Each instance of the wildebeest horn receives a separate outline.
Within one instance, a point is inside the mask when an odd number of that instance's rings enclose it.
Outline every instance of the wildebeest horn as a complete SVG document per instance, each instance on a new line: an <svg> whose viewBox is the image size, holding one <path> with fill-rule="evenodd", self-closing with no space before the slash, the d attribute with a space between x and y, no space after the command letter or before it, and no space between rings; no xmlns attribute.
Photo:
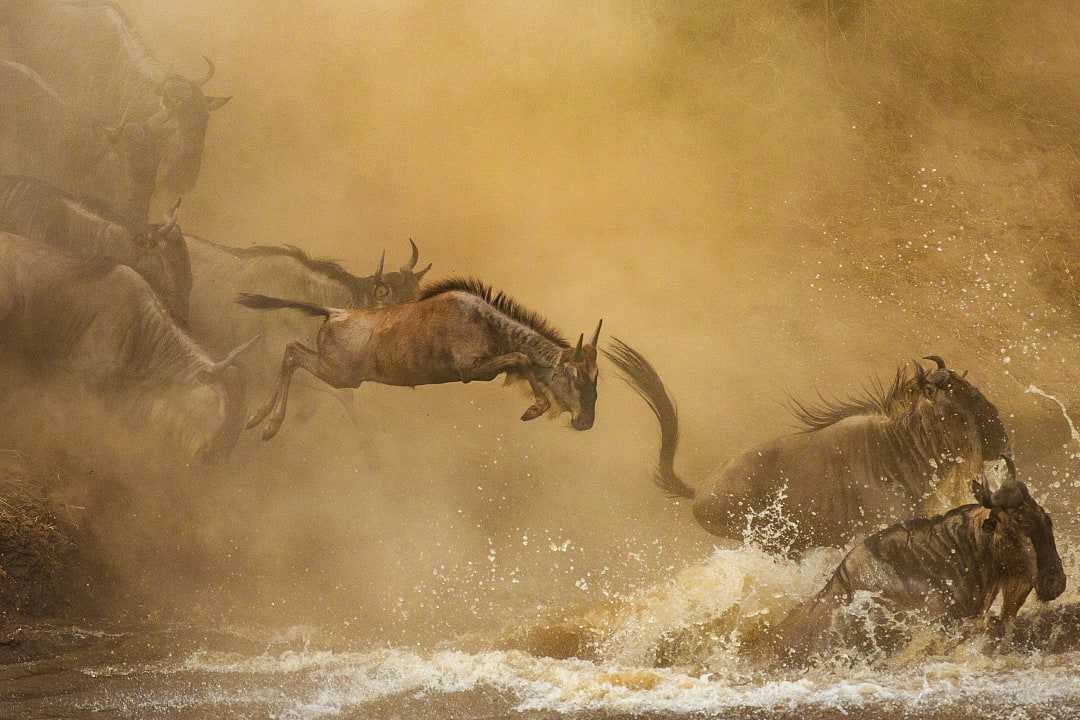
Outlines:
<svg viewBox="0 0 1080 720"><path fill-rule="evenodd" d="M583 344L583 340L584 336L582 332L579 336L573 357L574 361L580 361L584 359Z"/></svg>
<svg viewBox="0 0 1080 720"><path fill-rule="evenodd" d="M992 504L997 507L1009 508L1018 506L1022 504L1027 494L1026 486L1018 480L1015 465L1012 459L1006 455L1002 455L1001 459L1005 461L1008 472L1008 476L999 488L992 493Z"/></svg>
<svg viewBox="0 0 1080 720"><path fill-rule="evenodd" d="M423 277L432 267L432 263L429 263L426 267L417 273L413 274L418 283Z"/></svg>
<svg viewBox="0 0 1080 720"><path fill-rule="evenodd" d="M253 337L232 350L222 359L214 363L210 371L211 375L216 375L222 372L235 363L241 354L247 350L257 341L261 338L261 334L258 334Z"/></svg>
<svg viewBox="0 0 1080 720"><path fill-rule="evenodd" d="M603 322L603 320L601 317L590 342L590 346L596 347L598 342Z"/></svg>
<svg viewBox="0 0 1080 720"><path fill-rule="evenodd" d="M382 283L382 278L383 273L385 258L385 250L383 250L378 267L374 275L374 279L376 283Z"/></svg>
<svg viewBox="0 0 1080 720"><path fill-rule="evenodd" d="M216 66L207 56L203 56L203 58L207 64L208 68L206 75L201 80L192 81L196 86L201 87L205 86L214 76L216 71Z"/></svg>
<svg viewBox="0 0 1080 720"><path fill-rule="evenodd" d="M923 360L924 359L930 360L936 363L938 370L942 370L946 369L946 365L944 360L940 356L934 355L929 356L924 356Z"/></svg>
<svg viewBox="0 0 1080 720"><path fill-rule="evenodd" d="M926 371L917 360L913 360L913 364L915 368L916 378L919 385L924 385L926 381Z"/></svg>
<svg viewBox="0 0 1080 720"><path fill-rule="evenodd" d="M415 243L411 237L409 240L411 247L411 258L405 265L401 266L400 271L404 273L412 271L415 267L419 258L419 251Z"/></svg>
<svg viewBox="0 0 1080 720"><path fill-rule="evenodd" d="M178 215L182 200L182 198L178 198L177 200L166 215L165 222L161 227L158 232L161 236L168 236L177 225L178 221Z"/></svg>

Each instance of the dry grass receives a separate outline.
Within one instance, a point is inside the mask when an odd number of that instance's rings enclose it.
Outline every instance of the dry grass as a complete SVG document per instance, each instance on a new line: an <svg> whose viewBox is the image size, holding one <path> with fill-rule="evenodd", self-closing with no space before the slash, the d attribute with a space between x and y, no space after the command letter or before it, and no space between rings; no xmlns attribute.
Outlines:
<svg viewBox="0 0 1080 720"><path fill-rule="evenodd" d="M44 486L21 454L13 451L0 451L0 616L9 612L28 614L48 610L60 600L59 591L68 575L75 549L71 536L73 528L61 516L62 510L47 499Z"/></svg>

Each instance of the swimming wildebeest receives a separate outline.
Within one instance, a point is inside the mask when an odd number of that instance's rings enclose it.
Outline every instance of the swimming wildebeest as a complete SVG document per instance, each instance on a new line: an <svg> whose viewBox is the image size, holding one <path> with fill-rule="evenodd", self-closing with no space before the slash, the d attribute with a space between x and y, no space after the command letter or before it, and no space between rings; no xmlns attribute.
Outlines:
<svg viewBox="0 0 1080 720"><path fill-rule="evenodd" d="M450 279L426 288L416 302L371 310L330 308L315 304L242 293L237 302L257 310L292 309L327 318L317 334L315 351L299 342L291 342L285 349L277 390L268 402L253 415L247 426L253 427L270 417L263 439L273 438L284 420L291 378L299 367L335 388L358 388L363 381L410 387L419 385L492 380L501 373L529 382L535 401L520 418L526 422L549 412L571 412L571 427L586 431L593 426L598 378L596 348L602 323L598 324L590 342L585 345L583 333L573 348L546 320L475 279Z"/></svg>
<svg viewBox="0 0 1080 720"><path fill-rule="evenodd" d="M794 402L796 414L805 428L746 451L726 463L698 490L680 480L673 465L679 438L678 414L656 370L634 349L617 339L606 354L622 372L626 381L648 404L660 423L661 441L656 482L670 497L691 499L694 516L708 532L737 540L752 520L752 512L765 510L784 493L783 516L797 527L797 535L782 539L795 554L813 546L840 546L856 535L880 528L898 518L926 515L925 502L943 494L950 507L960 501L961 490L938 486L948 480L962 488L983 462L1009 452L1009 438L995 406L962 375L949 370L941 358L932 357L938 367L929 373L916 362L911 376L901 367L889 387L876 382L864 398L812 407Z"/></svg>
<svg viewBox="0 0 1080 720"><path fill-rule="evenodd" d="M138 187L153 186L156 168L145 166L145 148L137 139L114 135L108 127L69 104L34 70L18 63L0 60L0 166L5 173L38 178L75 196L107 199L122 212L130 203L120 202Z"/></svg>
<svg viewBox="0 0 1080 720"><path fill-rule="evenodd" d="M190 261L182 233L177 223L178 204L174 206L164 223L151 225L131 224L102 205L76 199L39 180L14 176L0 176L0 230L54 246L76 256L105 259L130 266L144 277L178 319L186 323L192 282Z"/></svg>
<svg viewBox="0 0 1080 720"><path fill-rule="evenodd" d="M245 346L238 347L221 360L215 361L175 323L161 301L142 276L129 267L100 258L89 260L65 253L52 246L6 233L0 233L0 334L5 355L45 378L61 376L74 380L104 399L133 430L147 430L177 448L184 458L209 461L220 458L235 445L246 415L243 382L233 363Z"/></svg>
<svg viewBox="0 0 1080 720"><path fill-rule="evenodd" d="M113 126L114 133L145 144L144 164L154 169L156 188L172 195L183 195L193 187L200 169L209 113L223 106L230 98L206 96L202 89L214 75L214 65L206 58L207 72L203 77L192 81L176 74L156 59L118 5L107 0L23 0L9 3L6 14L0 11L0 24L7 31L12 59L34 69L71 105L86 117L95 118ZM151 183L124 196L103 198L137 221L146 219L155 185Z"/></svg>
<svg viewBox="0 0 1080 720"><path fill-rule="evenodd" d="M234 248L187 234L186 239L191 259L193 280L190 314L191 333L212 350L224 351L254 336L261 338L245 357L244 368L249 390L255 393L270 393L276 380L282 346L295 339L314 339L321 322L300 313L253 313L236 305L234 301L239 293L251 293L290 298L332 307L369 309L411 301L419 295L419 283L432 266L417 270L420 249L410 239L411 255L398 271L385 271L382 259L373 275L355 276L336 262L309 257L302 249L290 246L261 246ZM334 393L352 418L352 391L329 391Z"/></svg>
<svg viewBox="0 0 1080 720"><path fill-rule="evenodd" d="M1041 601L1055 600L1065 589L1066 578L1056 546L1051 518L1030 494L1025 484L1019 481L1011 459L1006 455L985 473L1004 477L996 489L992 480L972 480L972 491L978 503L955 508L943 515L899 523L866 538L848 553L819 594L792 610L774 631L771 642L781 655L800 663L810 653L824 651L843 626L839 614L861 591L871 595L890 612L917 611L932 619L950 621L986 617L999 592L1003 597L999 631L1007 630L1033 588Z"/></svg>

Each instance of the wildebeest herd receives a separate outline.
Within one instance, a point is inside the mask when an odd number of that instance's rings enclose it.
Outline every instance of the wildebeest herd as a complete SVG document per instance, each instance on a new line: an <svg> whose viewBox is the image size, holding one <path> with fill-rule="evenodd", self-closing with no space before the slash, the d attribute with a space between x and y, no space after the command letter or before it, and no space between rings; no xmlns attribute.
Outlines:
<svg viewBox="0 0 1080 720"><path fill-rule="evenodd" d="M418 270L419 250L410 240L410 259L391 271L381 256L372 275L360 277L291 245L237 248L182 232L180 195L196 186L210 115L230 99L204 94L216 73L211 60L200 78L183 78L156 59L121 8L108 0L0 0L0 26L6 39L0 73L0 309L4 359L43 374L69 372L106 400L120 422L156 429L187 460L224 461L246 427L266 423L265 440L276 435L286 416L292 378L300 368L351 405L344 393L366 382L406 386L491 380L501 374L528 384L533 398L521 420L569 412L574 430L589 430L595 420L601 326L569 342L541 316L477 280L451 279L420 285L431 266ZM985 616L999 591L1004 593L1004 619L1013 617L1033 587L1043 601L1060 595L1066 582L1049 518L1017 476L1007 431L993 403L936 355L853 401L793 405L803 428L733 458L700 488L690 487L673 470L679 436L678 413L655 368L635 349L615 339L605 354L655 413L661 432L657 484L672 497L690 500L695 519L712 534L736 539L769 503L781 497L793 535L769 550L798 553L817 546L841 546L873 532L849 553L821 594L793 612L777 632L793 647L819 647L835 606L865 589L895 605L955 618ZM148 222L155 197L172 207L162 223ZM970 488L978 502L927 519L927 515L961 502ZM252 396L268 398L252 413L248 404Z"/></svg>

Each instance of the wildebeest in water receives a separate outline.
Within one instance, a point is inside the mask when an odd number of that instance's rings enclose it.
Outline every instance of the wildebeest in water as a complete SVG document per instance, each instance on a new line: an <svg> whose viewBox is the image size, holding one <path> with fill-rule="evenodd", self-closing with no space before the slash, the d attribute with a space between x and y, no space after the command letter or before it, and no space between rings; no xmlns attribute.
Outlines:
<svg viewBox="0 0 1080 720"><path fill-rule="evenodd" d="M164 223L148 225L128 222L101 205L77 199L37 179L0 175L0 230L54 246L74 255L89 259L102 259L127 265L139 272L159 295L176 318L186 323L192 282L191 267L186 245L177 220L178 204L174 205Z"/></svg>
<svg viewBox="0 0 1080 720"><path fill-rule="evenodd" d="M961 374L951 371L940 357L931 357L937 367L929 372L916 362L913 374L900 367L890 385L874 384L863 398L813 407L794 402L795 413L805 429L755 447L729 460L697 490L681 480L673 468L679 437L678 413L656 370L636 350L616 339L607 355L622 372L626 381L647 403L660 423L661 441L656 482L670 497L691 499L694 516L708 532L737 540L758 513L784 497L783 516L795 526L797 534L780 539L771 549L798 553L813 546L841 546L856 535L877 529L900 518L925 515L928 504L944 491L946 507L957 505L966 489L964 480L979 472L983 462L1010 453L1009 437L994 405Z"/></svg>
<svg viewBox="0 0 1080 720"><path fill-rule="evenodd" d="M284 420L292 375L300 367L335 388L354 388L365 382L404 386L492 380L501 373L529 383L535 400L520 418L528 422L548 412L571 412L571 427L586 431L593 426L597 393L597 347L602 319L587 345L583 333L572 347L546 320L475 279L450 279L426 288L416 302L371 310L343 309L246 293L237 298L241 305L258 310L292 309L327 318L317 334L316 350L294 341L285 348L277 390L268 402L253 415L247 427L254 427L270 416L263 438L273 438Z"/></svg>
<svg viewBox="0 0 1080 720"><path fill-rule="evenodd" d="M86 117L97 119L112 127L114 133L143 145L145 155L140 162L152 169L151 180L156 176L156 188L179 196L192 189L200 170L209 114L224 105L230 98L208 96L202 91L216 73L208 58L205 76L192 80L175 73L155 57L119 6L107 0L20 0L0 5L0 29L6 30L13 59L39 73L62 97ZM146 220L155 183L133 188L126 196L102 198L135 220Z"/></svg>
<svg viewBox="0 0 1080 720"><path fill-rule="evenodd" d="M0 232L0 333L5 361L16 362L47 379L61 374L101 397L132 430L143 430L172 446L184 460L219 460L236 444L246 415L244 385L234 362L250 341L215 361L178 326L148 283L130 267L101 258L88 260L65 253L49 245Z"/></svg>
<svg viewBox="0 0 1080 720"><path fill-rule="evenodd" d="M986 477L1003 476L1000 485L989 479L972 481L972 491L978 504L965 505L933 518L908 520L871 535L850 550L819 594L792 610L773 632L770 642L787 662L803 662L809 654L826 650L834 640L844 641L843 609L862 591L889 613L916 611L928 619L951 621L986 617L999 593L1003 596L1000 622L995 630L1005 632L1033 589L1042 602L1056 599L1066 588L1066 578L1056 546L1051 518L1018 478L1011 459L1006 456L988 467ZM873 638L855 637L855 642L867 642Z"/></svg>

